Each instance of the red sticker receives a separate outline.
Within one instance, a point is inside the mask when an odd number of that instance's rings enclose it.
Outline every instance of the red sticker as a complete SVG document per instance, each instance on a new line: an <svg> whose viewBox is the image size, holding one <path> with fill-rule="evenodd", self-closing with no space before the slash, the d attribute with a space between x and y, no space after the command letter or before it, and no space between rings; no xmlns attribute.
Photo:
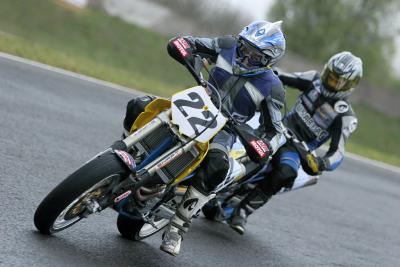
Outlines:
<svg viewBox="0 0 400 267"><path fill-rule="evenodd" d="M125 192L119 196L114 199L114 203L118 203L119 202L123 199L124 199L130 195L131 194L131 190L129 190Z"/></svg>
<svg viewBox="0 0 400 267"><path fill-rule="evenodd" d="M179 38L177 39L180 44L181 44L184 48L185 49L191 48L190 47L186 40L182 38Z"/></svg>
<svg viewBox="0 0 400 267"><path fill-rule="evenodd" d="M252 140L250 143L255 150L259 155L261 158L265 157L265 153L262 148L256 140Z"/></svg>
<svg viewBox="0 0 400 267"><path fill-rule="evenodd" d="M173 43L178 50L182 56L183 57L189 56L188 55L188 54L184 47L185 46L181 44L181 41L180 43L178 38L177 40L173 41Z"/></svg>
<svg viewBox="0 0 400 267"><path fill-rule="evenodd" d="M258 145L261 147L264 152L269 152L269 148L268 147L262 140L257 140Z"/></svg>

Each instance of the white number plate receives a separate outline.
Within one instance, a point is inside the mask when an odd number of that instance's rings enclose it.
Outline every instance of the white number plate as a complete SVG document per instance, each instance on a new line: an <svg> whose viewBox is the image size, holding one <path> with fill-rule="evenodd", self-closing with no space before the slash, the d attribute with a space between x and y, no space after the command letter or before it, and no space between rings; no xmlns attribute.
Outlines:
<svg viewBox="0 0 400 267"><path fill-rule="evenodd" d="M181 133L188 137L193 138L199 142L204 143L208 141L218 133L225 124L227 120L218 110L211 101L210 97L208 96L203 87L197 86L177 93L172 96L172 122L178 126Z"/></svg>

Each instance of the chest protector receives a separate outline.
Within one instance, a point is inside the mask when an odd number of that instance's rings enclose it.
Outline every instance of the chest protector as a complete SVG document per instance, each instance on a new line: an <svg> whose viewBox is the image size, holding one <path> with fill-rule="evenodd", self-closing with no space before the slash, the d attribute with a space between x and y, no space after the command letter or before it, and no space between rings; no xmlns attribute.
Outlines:
<svg viewBox="0 0 400 267"><path fill-rule="evenodd" d="M329 130L335 120L341 113L346 113L349 109L349 105L343 100L329 100L322 96L320 96L320 92L316 89L313 89L308 92L301 94L296 103L294 108L294 112L299 119L300 120L291 120L291 124L296 124L294 128L305 128L309 134L319 141L323 141L330 137Z"/></svg>

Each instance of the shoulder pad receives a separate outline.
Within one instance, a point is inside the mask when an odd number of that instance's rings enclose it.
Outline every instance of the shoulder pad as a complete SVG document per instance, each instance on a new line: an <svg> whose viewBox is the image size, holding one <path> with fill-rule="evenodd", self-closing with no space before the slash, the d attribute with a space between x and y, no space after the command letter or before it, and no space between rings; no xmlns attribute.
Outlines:
<svg viewBox="0 0 400 267"><path fill-rule="evenodd" d="M356 118L356 115L353 110L349 102L344 99L340 99L342 100L337 100L333 105L335 111L343 116L351 116Z"/></svg>
<svg viewBox="0 0 400 267"><path fill-rule="evenodd" d="M237 40L234 36L230 35L226 36L218 37L217 39L217 43L219 47L219 48L224 49L230 48L234 46L236 44Z"/></svg>
<svg viewBox="0 0 400 267"><path fill-rule="evenodd" d="M271 87L271 95L272 99L281 103L282 105L283 106L285 102L285 91L282 85L283 84L276 84Z"/></svg>

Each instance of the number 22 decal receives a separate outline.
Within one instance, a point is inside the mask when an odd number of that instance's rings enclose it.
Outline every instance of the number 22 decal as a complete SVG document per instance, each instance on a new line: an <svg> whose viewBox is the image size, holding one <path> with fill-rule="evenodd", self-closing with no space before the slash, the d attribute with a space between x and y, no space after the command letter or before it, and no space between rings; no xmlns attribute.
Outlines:
<svg viewBox="0 0 400 267"><path fill-rule="evenodd" d="M204 127L213 129L213 128L217 127L217 123L215 119L215 115L208 110L204 110L200 113L204 116L204 118L194 117L190 117L187 119L190 125L197 135L199 135L198 125ZM174 104L186 118L190 115L182 108L184 107L189 107L195 109L202 110L205 106L204 102L199 94L195 92L190 92L188 95L192 101L181 99L174 101Z"/></svg>

